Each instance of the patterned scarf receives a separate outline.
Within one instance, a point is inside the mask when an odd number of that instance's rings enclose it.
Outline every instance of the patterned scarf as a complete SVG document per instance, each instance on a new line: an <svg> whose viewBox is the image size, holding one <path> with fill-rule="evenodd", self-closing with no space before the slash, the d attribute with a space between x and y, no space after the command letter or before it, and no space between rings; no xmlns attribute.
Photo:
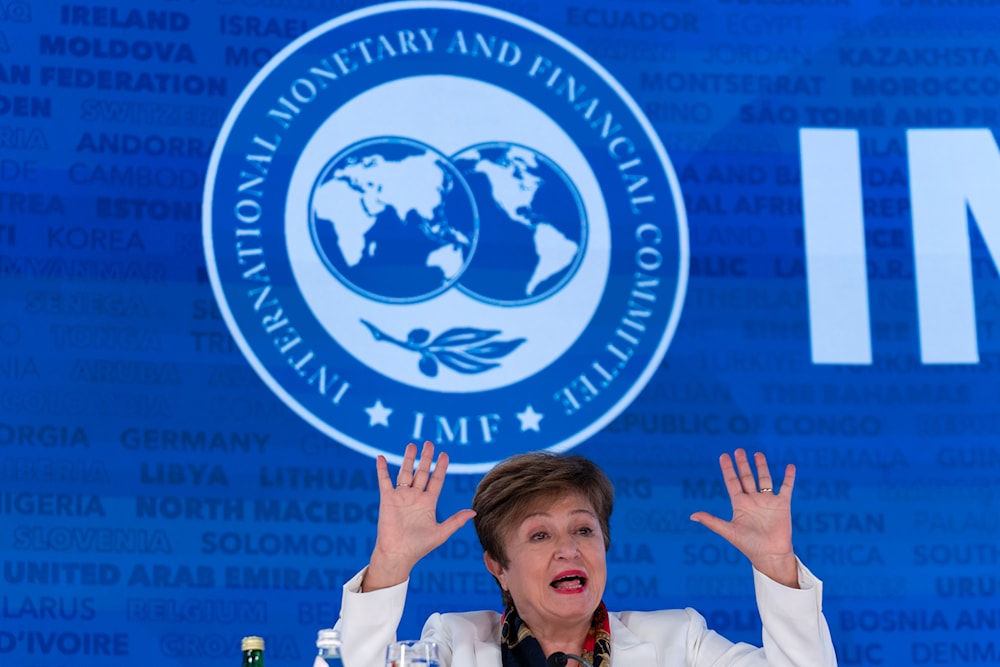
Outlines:
<svg viewBox="0 0 1000 667"><path fill-rule="evenodd" d="M547 656L543 652L538 641L534 637L528 627L522 620L512 605L505 610L502 618L501 645L502 667L546 667ZM605 605L602 601L595 611L584 644L581 656L595 667L610 667L611 639L609 620Z"/></svg>

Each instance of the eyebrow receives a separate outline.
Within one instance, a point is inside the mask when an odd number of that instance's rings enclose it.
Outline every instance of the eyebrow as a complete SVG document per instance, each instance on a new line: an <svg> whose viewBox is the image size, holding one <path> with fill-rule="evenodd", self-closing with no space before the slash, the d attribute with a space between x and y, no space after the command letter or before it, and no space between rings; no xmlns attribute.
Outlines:
<svg viewBox="0 0 1000 667"><path fill-rule="evenodd" d="M552 517L550 513L543 511L534 512L525 516L522 520L522 522L535 517ZM571 510L570 515L579 514L584 514L597 519L597 514L587 509L581 508L579 509Z"/></svg>

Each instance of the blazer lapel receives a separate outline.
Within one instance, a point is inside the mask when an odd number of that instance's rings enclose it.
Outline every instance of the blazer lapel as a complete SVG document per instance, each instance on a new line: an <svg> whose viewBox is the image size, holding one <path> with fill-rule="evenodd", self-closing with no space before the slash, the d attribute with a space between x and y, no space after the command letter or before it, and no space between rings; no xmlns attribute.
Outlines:
<svg viewBox="0 0 1000 667"><path fill-rule="evenodd" d="M474 643L475 661L476 667L501 667L501 655L499 643L499 636L496 640L484 641L476 639Z"/></svg>
<svg viewBox="0 0 1000 667"><path fill-rule="evenodd" d="M630 629L621 622L616 614L609 614L612 643L611 667L657 667L656 649L653 643L639 639Z"/></svg>

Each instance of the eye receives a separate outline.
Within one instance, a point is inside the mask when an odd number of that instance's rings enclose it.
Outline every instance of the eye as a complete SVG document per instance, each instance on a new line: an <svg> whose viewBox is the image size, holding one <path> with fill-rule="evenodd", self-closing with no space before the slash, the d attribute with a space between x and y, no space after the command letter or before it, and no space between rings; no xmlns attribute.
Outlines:
<svg viewBox="0 0 1000 667"><path fill-rule="evenodd" d="M586 536L591 536L595 534L595 532L593 528L589 526L584 526L586 527L581 527L578 531L579 534Z"/></svg>
<svg viewBox="0 0 1000 667"><path fill-rule="evenodd" d="M530 535L529 540L535 542L542 541L547 538L548 534L543 531L538 531Z"/></svg>

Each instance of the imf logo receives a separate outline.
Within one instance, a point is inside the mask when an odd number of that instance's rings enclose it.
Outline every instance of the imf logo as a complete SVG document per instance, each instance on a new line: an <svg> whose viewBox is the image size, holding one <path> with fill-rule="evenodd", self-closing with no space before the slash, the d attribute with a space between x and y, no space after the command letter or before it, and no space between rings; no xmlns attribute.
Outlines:
<svg viewBox="0 0 1000 667"><path fill-rule="evenodd" d="M635 103L603 68L566 40L522 18L489 8L453 2L407 2L362 9L328 22L290 44L260 71L237 100L216 143L206 183L203 232L209 273L219 305L236 341L257 373L288 406L324 434L360 452L394 459L402 441L433 439L449 450L453 472L479 472L518 450L568 450L605 426L635 398L661 363L680 318L688 270L687 227L678 183L663 147Z"/></svg>

